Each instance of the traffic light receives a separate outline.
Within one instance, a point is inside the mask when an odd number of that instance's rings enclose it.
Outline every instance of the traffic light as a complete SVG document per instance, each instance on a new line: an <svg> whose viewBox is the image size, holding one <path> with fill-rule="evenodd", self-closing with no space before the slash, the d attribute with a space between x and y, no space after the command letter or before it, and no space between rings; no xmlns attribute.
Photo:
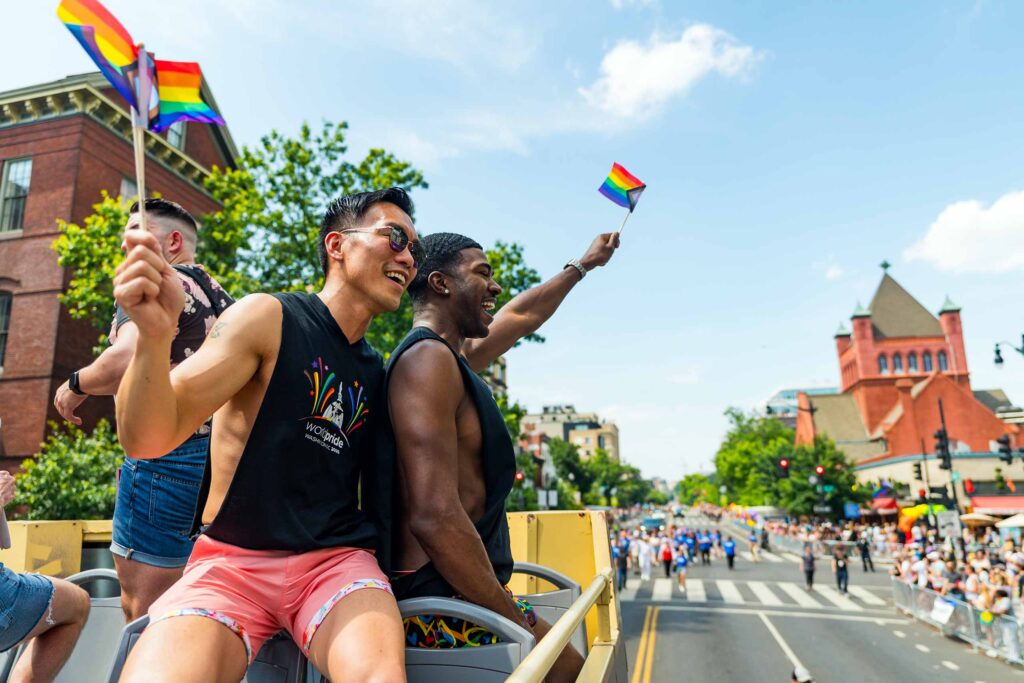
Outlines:
<svg viewBox="0 0 1024 683"><path fill-rule="evenodd" d="M923 480L922 465L919 461L918 463L914 463L913 467L914 473L914 479L918 481Z"/></svg>
<svg viewBox="0 0 1024 683"><path fill-rule="evenodd" d="M939 468L945 470L951 470L951 456L949 448L949 439L945 429L939 429L934 433L935 443L935 451L940 461Z"/></svg>
<svg viewBox="0 0 1024 683"><path fill-rule="evenodd" d="M823 476L825 470L823 466L819 464L815 466L815 471L816 475L820 477Z"/></svg>
<svg viewBox="0 0 1024 683"><path fill-rule="evenodd" d="M1005 434L1002 436L995 440L999 445L998 450L999 454L998 458L1008 464L1012 464L1013 458L1013 451L1010 445L1010 439L1009 435Z"/></svg>
<svg viewBox="0 0 1024 683"><path fill-rule="evenodd" d="M523 481L524 477L524 475L521 471L517 471L515 475L515 479L518 483L519 482Z"/></svg>
<svg viewBox="0 0 1024 683"><path fill-rule="evenodd" d="M928 500L927 491L923 488L922 488L918 490L919 496L919 500L922 501L926 501Z"/></svg>
<svg viewBox="0 0 1024 683"><path fill-rule="evenodd" d="M975 491L975 487L972 480L968 478L964 480L964 490L968 495L972 495Z"/></svg>
<svg viewBox="0 0 1024 683"><path fill-rule="evenodd" d="M778 478L789 478L790 474L789 467L790 463L787 458L780 458L777 464L778 474Z"/></svg>

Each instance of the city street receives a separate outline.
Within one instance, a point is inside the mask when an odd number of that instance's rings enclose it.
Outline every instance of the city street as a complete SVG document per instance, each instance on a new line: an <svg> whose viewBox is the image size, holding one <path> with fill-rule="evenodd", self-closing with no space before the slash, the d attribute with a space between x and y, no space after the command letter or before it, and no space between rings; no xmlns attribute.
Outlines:
<svg viewBox="0 0 1024 683"><path fill-rule="evenodd" d="M666 580L661 566L655 567L651 582L643 582L632 573L622 597L623 618L632 683L654 681L787 682L796 663L808 668L818 683L861 681L997 682L1024 679L1024 671L972 651L966 644L943 637L938 631L909 619L894 610L887 567L877 565L875 574L863 572L859 558L851 565L849 598L838 593L827 558L819 558L813 592L806 592L798 557L790 553L762 553L762 561L754 565L746 552L738 555L735 569L729 572L724 559L713 559L711 567L690 564L685 595L678 590L676 576ZM722 533L729 533L730 525L721 524Z"/></svg>

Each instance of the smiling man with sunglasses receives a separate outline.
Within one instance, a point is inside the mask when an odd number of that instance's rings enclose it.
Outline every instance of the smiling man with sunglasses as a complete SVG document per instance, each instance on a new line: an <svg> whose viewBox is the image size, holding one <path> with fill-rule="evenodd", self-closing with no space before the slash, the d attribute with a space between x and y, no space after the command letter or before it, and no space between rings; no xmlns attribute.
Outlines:
<svg viewBox="0 0 1024 683"><path fill-rule="evenodd" d="M167 358L183 296L152 234L137 232L127 235L128 254L115 279L115 297L138 327L138 345L117 394L118 431L126 453L135 458L157 457L184 440L213 412L210 459L198 509L201 532L182 578L149 609L151 622L129 658L122 681L239 680L264 641L283 628L331 681L404 681L403 637L400 616L389 584L374 556L378 532L358 507L360 478L373 454L372 426L386 416L379 411L384 373L381 357L362 338L375 315L396 310L423 254L411 220L412 202L401 188L391 189L342 197L327 210L320 233L319 253L326 280L320 293L257 294L243 298L223 314L200 349L171 372Z"/></svg>

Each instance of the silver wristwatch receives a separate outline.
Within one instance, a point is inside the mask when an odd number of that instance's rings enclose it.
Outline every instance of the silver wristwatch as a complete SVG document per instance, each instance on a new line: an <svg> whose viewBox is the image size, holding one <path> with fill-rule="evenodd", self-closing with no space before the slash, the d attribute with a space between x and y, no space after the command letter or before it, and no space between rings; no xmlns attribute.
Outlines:
<svg viewBox="0 0 1024 683"><path fill-rule="evenodd" d="M563 269L571 267L575 268L578 272L581 279L585 278L587 271L578 258L573 258L566 263Z"/></svg>

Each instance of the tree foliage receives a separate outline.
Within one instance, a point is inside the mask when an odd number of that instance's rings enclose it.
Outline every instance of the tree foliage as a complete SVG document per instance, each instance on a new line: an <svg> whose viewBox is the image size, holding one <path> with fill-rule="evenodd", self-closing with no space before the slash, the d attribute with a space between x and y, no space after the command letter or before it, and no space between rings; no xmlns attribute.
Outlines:
<svg viewBox="0 0 1024 683"><path fill-rule="evenodd" d="M703 502L710 502L714 503L718 501L718 484L706 475L697 473L692 473L684 476L677 485L677 499L679 503L689 506Z"/></svg>
<svg viewBox="0 0 1024 683"><path fill-rule="evenodd" d="M649 482L643 479L639 469L611 458L606 450L598 448L590 458L582 459L576 446L556 437L548 442L549 452L561 485L570 486L580 493L584 503L590 505L615 505L626 507L645 502L651 502L652 488ZM560 493L560 508L563 497Z"/></svg>
<svg viewBox="0 0 1024 683"><path fill-rule="evenodd" d="M60 431L55 423L50 424L51 433L37 455L24 461L22 472L16 475L17 495L14 502L16 506L27 506L26 520L109 519L113 512L116 490L116 473L124 457L115 432L106 420L100 420L90 434L67 422L65 431Z"/></svg>
<svg viewBox="0 0 1024 683"><path fill-rule="evenodd" d="M825 505L831 506L833 516L841 514L843 502L864 502L870 494L864 487L858 487L852 464L830 439L824 436L817 436L814 446L794 446L794 430L774 418L746 414L735 408L725 411L732 425L715 457L716 481L727 488L726 496L728 501L746 505L777 505L796 515L810 515L818 501L820 484ZM778 478L777 464L783 457L790 461L790 478ZM824 473L817 484L811 484L809 480L819 462L824 467Z"/></svg>

